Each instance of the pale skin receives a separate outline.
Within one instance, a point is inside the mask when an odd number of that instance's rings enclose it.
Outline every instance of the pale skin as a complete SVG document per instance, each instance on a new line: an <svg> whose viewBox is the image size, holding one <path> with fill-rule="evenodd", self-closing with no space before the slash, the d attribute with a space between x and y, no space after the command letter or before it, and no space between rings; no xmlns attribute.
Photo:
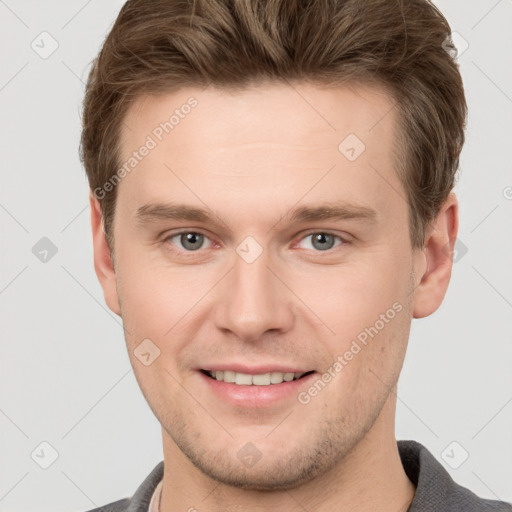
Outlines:
<svg viewBox="0 0 512 512"><path fill-rule="evenodd" d="M392 100L381 88L346 85L329 89L303 84L262 84L240 92L210 88L187 88L172 93L140 98L129 110L122 133L123 162L177 108L193 95L198 105L119 183L113 228L115 257L113 266L103 231L99 201L90 194L95 266L109 308L123 319L129 356L139 385L162 426L165 471L160 511L264 511L406 511L416 490L402 468L395 437L396 386L407 346L411 321L432 314L441 304L449 283L453 261L446 254L446 246L452 246L458 230L458 203L452 192L426 233L424 248L413 250L409 235L406 195L394 168L393 145L397 122ZM306 406L298 401L296 392L265 405L249 402L236 405L213 392L201 370L220 364L263 367L281 365L314 372L296 391L307 391L362 332L397 302L403 307ZM293 209L337 203L362 206L375 211L374 217L316 219L289 222ZM136 211L149 203L185 205L206 210L213 218L203 221L154 217L137 220ZM341 141L352 132L367 146L358 158L351 162L337 149ZM161 354L150 366L144 366L133 353L143 339L151 339ZM249 264L235 249L250 235L263 251ZM237 454L249 442L262 456L249 468ZM183 244L182 232L202 234L192 246ZM313 245L315 232L332 236Z"/></svg>

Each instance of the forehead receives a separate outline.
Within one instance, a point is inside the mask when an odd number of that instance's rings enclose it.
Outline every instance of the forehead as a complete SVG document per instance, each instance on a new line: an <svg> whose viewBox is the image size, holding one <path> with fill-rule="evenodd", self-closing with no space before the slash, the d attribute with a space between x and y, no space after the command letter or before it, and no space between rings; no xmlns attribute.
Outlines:
<svg viewBox="0 0 512 512"><path fill-rule="evenodd" d="M239 90L209 86L205 89L193 88L184 88L172 93L140 96L127 111L121 135L123 149L135 147L145 135L151 134L158 139L172 133L172 139L178 144L196 145L202 143L224 142L227 136L229 146L259 141L297 144L301 142L312 142L335 143L341 135L351 130L362 140L370 142L384 133L388 133L394 123L393 100L383 88L355 83L336 87L322 87L304 83L267 83ZM187 124L194 124L194 133L187 129ZM172 126L163 127L167 121ZM193 121L183 122L187 117Z"/></svg>
<svg viewBox="0 0 512 512"><path fill-rule="evenodd" d="M331 88L296 83L260 85L238 91L210 86L205 89L186 88L170 93L140 97L130 108L124 120L121 139L121 164L125 163L144 146L148 147L119 185L118 201L129 204L131 212L149 201L163 201L177 195L199 206L202 197L213 201L223 198L222 207L229 201L240 204L240 193L244 196L244 208L261 206L262 199L280 198L276 205L284 208L299 201L333 200L344 198L353 203L372 205L376 210L397 207L397 197L405 198L394 169L396 116L392 98L381 88L354 84Z"/></svg>

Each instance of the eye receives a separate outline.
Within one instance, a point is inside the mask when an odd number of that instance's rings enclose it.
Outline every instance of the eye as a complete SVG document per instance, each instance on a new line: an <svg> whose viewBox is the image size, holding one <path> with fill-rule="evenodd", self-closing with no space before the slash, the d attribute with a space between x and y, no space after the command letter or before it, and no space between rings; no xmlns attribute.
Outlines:
<svg viewBox="0 0 512 512"><path fill-rule="evenodd" d="M166 238L166 241L170 241L174 245L178 245L179 249L184 249L185 251L190 252L196 251L204 247L205 242L209 243L206 247L210 247L211 243L207 237L201 233L189 231L177 233Z"/></svg>
<svg viewBox="0 0 512 512"><path fill-rule="evenodd" d="M306 249L313 249L319 251L327 251L345 242L341 237L330 233L324 232L315 232L307 235L299 242L299 247ZM340 241L336 244L336 239ZM307 242L304 244L305 240Z"/></svg>
<svg viewBox="0 0 512 512"><path fill-rule="evenodd" d="M195 252L212 246L212 243L207 236L199 232L191 231L185 231L169 235L165 240L165 242L169 241L173 245L186 252ZM315 232L307 235L300 240L299 247L305 249L323 252L327 251L346 242L342 237L326 232Z"/></svg>

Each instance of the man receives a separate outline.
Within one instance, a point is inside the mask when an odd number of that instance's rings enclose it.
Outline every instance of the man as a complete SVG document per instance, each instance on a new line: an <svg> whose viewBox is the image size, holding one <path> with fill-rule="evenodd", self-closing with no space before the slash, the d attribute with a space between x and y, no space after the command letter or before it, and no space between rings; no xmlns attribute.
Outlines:
<svg viewBox="0 0 512 512"><path fill-rule="evenodd" d="M201 0L194 2L131 0L124 5L92 69L85 97L81 151L90 186L95 268L109 308L122 317L129 356L140 388L162 426L164 458L132 496L96 510L115 511L353 510L362 511L512 511L507 503L482 499L455 483L425 447L413 441L395 441L394 425L397 383L406 350L412 318L430 316L440 305L448 287L452 265L451 253L458 230L458 202L452 191L464 134L466 107L461 79L451 53L450 28L438 10L426 0L397 1Z"/></svg>

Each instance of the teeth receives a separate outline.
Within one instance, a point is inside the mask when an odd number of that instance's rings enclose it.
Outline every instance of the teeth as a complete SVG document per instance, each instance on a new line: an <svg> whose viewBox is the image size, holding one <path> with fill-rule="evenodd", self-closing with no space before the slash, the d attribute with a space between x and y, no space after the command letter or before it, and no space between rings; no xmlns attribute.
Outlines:
<svg viewBox="0 0 512 512"><path fill-rule="evenodd" d="M274 372L254 375L235 372L233 371L208 371L209 375L219 381L223 381L229 383L234 383L238 385L253 385L264 386L274 384L279 384L283 382L289 382L297 379L303 376L305 373L290 373Z"/></svg>
<svg viewBox="0 0 512 512"><path fill-rule="evenodd" d="M271 373L270 382L273 384L277 384L282 382L283 380L284 374L280 372L273 372Z"/></svg>
<svg viewBox="0 0 512 512"><path fill-rule="evenodd" d="M265 374L257 375L253 375L252 378L252 384L255 385L270 385L271 383L271 376L270 372Z"/></svg>
<svg viewBox="0 0 512 512"><path fill-rule="evenodd" d="M250 374L236 373L235 378L235 384L240 385L251 385L252 383L252 377Z"/></svg>
<svg viewBox="0 0 512 512"><path fill-rule="evenodd" d="M215 372L222 374L219 378L216 374L216 379L219 380L224 380L224 382L230 383L234 383L236 379L236 375L235 372L231 371L226 371L222 372ZM223 373L223 377L222 379L222 375Z"/></svg>

